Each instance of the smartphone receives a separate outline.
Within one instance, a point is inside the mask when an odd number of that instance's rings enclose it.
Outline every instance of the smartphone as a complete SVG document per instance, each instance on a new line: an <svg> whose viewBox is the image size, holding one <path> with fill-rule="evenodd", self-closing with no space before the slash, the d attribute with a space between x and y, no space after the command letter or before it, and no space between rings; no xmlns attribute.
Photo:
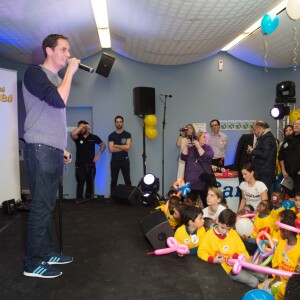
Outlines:
<svg viewBox="0 0 300 300"><path fill-rule="evenodd" d="M195 138L195 136L193 135L189 135L188 137L190 141L190 143L193 143L193 141Z"/></svg>

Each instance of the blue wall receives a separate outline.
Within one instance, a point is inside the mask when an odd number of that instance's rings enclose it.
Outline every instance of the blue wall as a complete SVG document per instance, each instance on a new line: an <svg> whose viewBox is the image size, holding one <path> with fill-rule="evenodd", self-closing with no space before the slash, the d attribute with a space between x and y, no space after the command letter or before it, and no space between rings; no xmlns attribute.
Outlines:
<svg viewBox="0 0 300 300"><path fill-rule="evenodd" d="M299 94L299 72L292 69L271 69L267 72L262 68L247 64L236 59L226 53L221 53L205 60L193 64L174 66L162 66L139 63L120 56L112 52L107 52L116 58L108 79L97 74L92 74L79 70L75 75L68 105L72 107L92 107L93 123L93 132L98 135L107 143L107 137L115 129L114 122L114 117L120 113L125 118L124 129L132 133L133 140L132 149L130 150L131 172L133 185L137 185L143 174L143 159L142 128L141 119L133 114L133 88L140 86L154 87L156 91L156 110L158 137L153 140L146 140L147 172L152 172L161 179L162 171L162 124L164 105L159 98L159 94L172 94L173 98L167 100L165 136L165 153L164 158L165 166L164 193L166 193L175 180L177 172L177 160L179 149L175 146L179 128L188 123L199 122L206 122L208 126L210 120L216 118L222 120L248 120L263 119L269 123L275 136L276 134L276 122L270 117L269 112L274 103L276 92L276 83L290 79L295 82ZM109 196L110 174L110 153L106 150L97 165L96 193ZM246 131L225 131L229 138L229 147L226 159L227 164L232 163L238 138ZM25 65L14 63L0 58L0 67L18 70L18 78L21 79L24 71ZM96 68L101 56L101 52L87 59L83 63ZM20 136L23 136L24 109L20 96L19 119ZM225 61L223 71L218 70L218 59ZM75 191L75 186L67 186L66 189ZM67 126L76 126L74 120ZM121 174L118 183L124 183Z"/></svg>

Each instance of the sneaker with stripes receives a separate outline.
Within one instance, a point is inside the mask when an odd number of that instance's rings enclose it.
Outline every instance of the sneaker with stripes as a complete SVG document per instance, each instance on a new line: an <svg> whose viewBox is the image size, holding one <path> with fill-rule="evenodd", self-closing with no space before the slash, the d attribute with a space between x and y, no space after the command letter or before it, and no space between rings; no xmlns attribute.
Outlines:
<svg viewBox="0 0 300 300"><path fill-rule="evenodd" d="M50 255L49 255L46 260L49 265L60 264L67 264L72 262L73 261L73 257L69 256L62 255L58 253L54 253Z"/></svg>
<svg viewBox="0 0 300 300"><path fill-rule="evenodd" d="M23 274L26 276L30 277L49 278L55 278L63 274L62 273L62 272L56 268L49 265L46 261L43 261L39 264L34 266L25 266L25 268Z"/></svg>

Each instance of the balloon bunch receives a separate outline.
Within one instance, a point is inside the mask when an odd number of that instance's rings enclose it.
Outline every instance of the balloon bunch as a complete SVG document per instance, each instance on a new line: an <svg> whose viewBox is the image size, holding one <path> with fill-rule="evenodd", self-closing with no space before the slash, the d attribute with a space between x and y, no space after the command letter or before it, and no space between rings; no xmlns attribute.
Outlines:
<svg viewBox="0 0 300 300"><path fill-rule="evenodd" d="M168 248L160 249L150 252L146 253L149 255L159 255L168 254L173 252L177 252L180 255L184 255L189 253L189 250L187 245L182 244L178 244L178 243L174 237L169 237L167 240L167 242Z"/></svg>
<svg viewBox="0 0 300 300"><path fill-rule="evenodd" d="M189 193L191 192L190 186L190 182L185 183L183 179L181 178L178 179L178 180L174 182L173 186L176 191L178 191L177 194L177 195L179 198L181 194L184 197Z"/></svg>
<svg viewBox="0 0 300 300"><path fill-rule="evenodd" d="M156 128L154 126L156 125L157 121L157 119L155 115L147 115L144 119L145 133L146 137L151 140L156 138L158 133Z"/></svg>
<svg viewBox="0 0 300 300"><path fill-rule="evenodd" d="M271 239L270 234L266 231L261 231L257 234L256 241L258 248L253 256L251 262L258 265L265 266L272 260L276 247L276 245L277 241Z"/></svg>

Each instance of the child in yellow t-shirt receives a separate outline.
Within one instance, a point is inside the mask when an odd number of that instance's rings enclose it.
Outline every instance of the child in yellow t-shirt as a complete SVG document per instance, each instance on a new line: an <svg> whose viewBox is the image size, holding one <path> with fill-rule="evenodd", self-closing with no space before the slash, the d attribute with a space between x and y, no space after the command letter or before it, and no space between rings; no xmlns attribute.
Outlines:
<svg viewBox="0 0 300 300"><path fill-rule="evenodd" d="M290 210L293 210L295 212L296 216L296 217L300 218L300 192L296 192L294 197L295 207L294 207Z"/></svg>
<svg viewBox="0 0 300 300"><path fill-rule="evenodd" d="M193 206L185 206L181 213L181 220L183 224L176 230L174 237L179 244L183 244L187 245L190 251L189 255L196 255L197 253L198 247L202 240L206 232L203 226L204 222L203 217L203 213L201 208Z"/></svg>
<svg viewBox="0 0 300 300"><path fill-rule="evenodd" d="M250 255L254 255L255 251L257 250L256 239L257 236L260 231L265 231L270 235L272 235L274 229L275 223L275 222L270 213L273 207L273 204L268 200L263 200L258 204L257 209L257 213L254 218L254 228L250 238L244 235L241 237L245 244L247 250Z"/></svg>
<svg viewBox="0 0 300 300"><path fill-rule="evenodd" d="M212 263L220 264L224 270L232 280L243 283L253 288L257 288L259 282L263 282L266 276L262 274L242 269L240 273L236 275L232 272L232 266L227 263L228 258L238 258L239 254L244 254L248 260L249 259L249 255L241 239L238 234L233 228L236 221L236 215L231 209L225 209L220 214L216 221L217 225L208 231L204 237L198 248L198 257L205 261Z"/></svg>
<svg viewBox="0 0 300 300"><path fill-rule="evenodd" d="M297 236L297 233L281 228L280 229L281 239L278 244L275 251L272 261L272 267L281 270L292 272L300 272L300 266L298 265L300 261L300 240ZM266 289L270 292L271 287L275 284L277 285L277 289L274 289L274 295L276 300L283 300L285 291L286 283L289 279L287 277L279 276L275 275L271 281L266 283L265 289ZM297 215L293 214L282 218L281 223L294 227L295 227L294 223Z"/></svg>
<svg viewBox="0 0 300 300"><path fill-rule="evenodd" d="M169 223L171 227L175 230L181 223L180 216L176 213L176 207L178 207L180 202L180 198L174 195L172 195L167 202L167 203L162 205L155 208L155 210L159 210L159 209L164 212Z"/></svg>

